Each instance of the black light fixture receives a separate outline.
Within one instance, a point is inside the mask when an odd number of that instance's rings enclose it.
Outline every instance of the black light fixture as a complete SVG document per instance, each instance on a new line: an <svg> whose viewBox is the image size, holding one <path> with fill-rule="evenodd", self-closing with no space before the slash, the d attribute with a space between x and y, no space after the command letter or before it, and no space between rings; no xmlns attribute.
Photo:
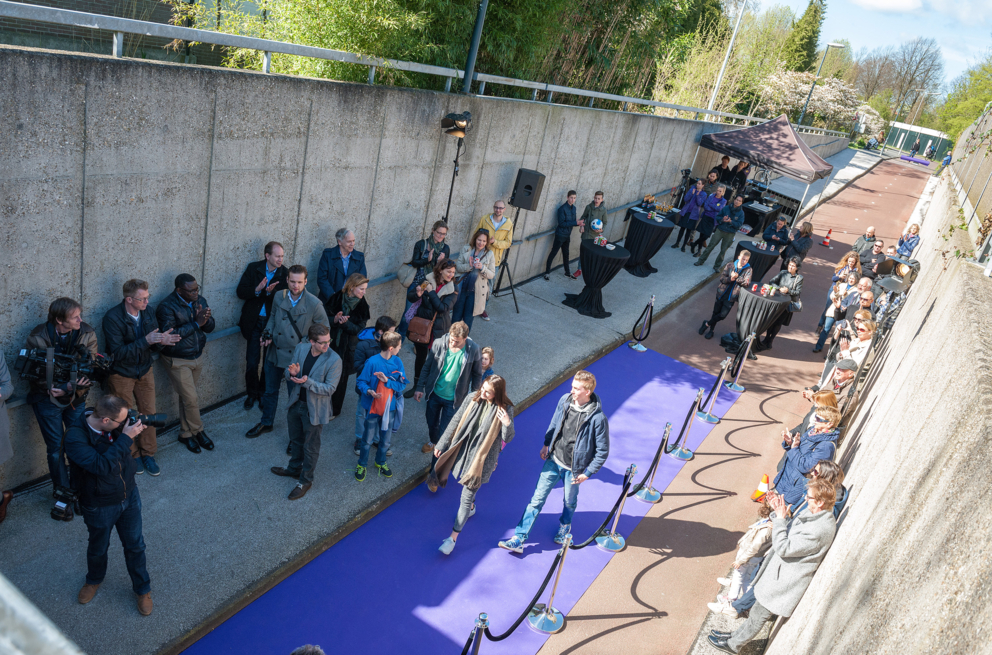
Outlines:
<svg viewBox="0 0 992 655"><path fill-rule="evenodd" d="M877 265L876 273L878 280L876 284L887 291L901 293L907 290L914 282L919 272L919 263L908 261L897 256L888 256L885 260Z"/></svg>
<svg viewBox="0 0 992 655"><path fill-rule="evenodd" d="M446 210L443 220L448 221L455 180L459 172L459 157L462 152L463 142L467 131L471 130L472 122L471 113L467 111L462 113L450 113L441 119L441 129L445 131L444 133L457 138L456 151L453 174Z"/></svg>

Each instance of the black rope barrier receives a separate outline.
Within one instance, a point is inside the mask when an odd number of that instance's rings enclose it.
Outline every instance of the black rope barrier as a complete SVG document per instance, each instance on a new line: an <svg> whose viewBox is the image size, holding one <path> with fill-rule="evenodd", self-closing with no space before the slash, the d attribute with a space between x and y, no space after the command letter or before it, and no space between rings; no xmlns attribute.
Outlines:
<svg viewBox="0 0 992 655"><path fill-rule="evenodd" d="M631 332L631 338L638 342L642 341L650 335L652 325L652 321L648 318L653 307L654 299L653 295L650 303L648 303L633 325ZM640 335L636 334L639 324L642 329ZM646 331L643 329L646 325Z"/></svg>
<svg viewBox="0 0 992 655"><path fill-rule="evenodd" d="M461 655L468 655L473 643L476 632L475 628L473 628L463 649L461 652Z"/></svg>
<svg viewBox="0 0 992 655"><path fill-rule="evenodd" d="M698 403L698 411L704 411L703 408L708 405L715 392L718 393L718 388L721 384L721 376L717 376L712 387L706 397L702 402Z"/></svg>
<svg viewBox="0 0 992 655"><path fill-rule="evenodd" d="M601 535L614 516L626 496L631 484L631 474L626 474L624 480L623 487L620 495L610 512L600 527L592 533L592 535L582 543L570 545L570 549L574 550L578 550L583 548L595 541L596 537Z"/></svg>
<svg viewBox="0 0 992 655"><path fill-rule="evenodd" d="M693 415L697 411L698 401L700 397L697 393L697 401L692 404L687 414L679 434L670 448L665 443L665 454L669 454L675 451L679 447L680 443L683 438L687 439L687 428Z"/></svg>
<svg viewBox="0 0 992 655"><path fill-rule="evenodd" d="M500 635L493 635L488 626L485 628L484 635L491 641L496 642L501 641L509 637L519 626L530 613L544 592L559 564L563 555L560 549L540 588L526 608L507 631ZM463 655L468 652L464 650Z"/></svg>
<svg viewBox="0 0 992 655"><path fill-rule="evenodd" d="M627 497L633 496L643 488L651 478L652 475L659 463L662 451L666 444L663 440L659 445L651 464L642 480L638 483L627 493Z"/></svg>

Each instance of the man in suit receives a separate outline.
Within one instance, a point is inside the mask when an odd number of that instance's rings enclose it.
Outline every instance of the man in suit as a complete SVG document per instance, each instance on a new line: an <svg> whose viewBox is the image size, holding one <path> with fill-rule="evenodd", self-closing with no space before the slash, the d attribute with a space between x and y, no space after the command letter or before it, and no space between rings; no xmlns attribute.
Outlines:
<svg viewBox="0 0 992 655"><path fill-rule="evenodd" d="M272 430L278 403L279 390L287 367L291 362L297 346L306 340L306 335L312 324L319 324L329 327L329 322L322 304L318 298L306 291L307 269L301 265L294 265L288 269L287 289L277 293L272 303L266 328L270 338L262 341L259 346L269 348L264 365L265 391L260 404L262 412L262 420L246 433L246 438L254 438Z"/></svg>
<svg viewBox="0 0 992 655"><path fill-rule="evenodd" d="M330 347L330 331L325 325L313 324L308 331L308 341L300 343L294 351L292 360L285 369L289 390L289 406L287 412L288 429L290 436L291 458L287 467L272 467L270 471L276 475L298 479L297 483L288 496L289 501L302 498L311 488L320 447L323 426L330 421L333 415L331 397L340 381L342 370L342 360Z"/></svg>
<svg viewBox="0 0 992 655"><path fill-rule="evenodd" d="M247 394L243 408L250 410L255 402L261 403L261 398L264 391L264 375L260 376L258 371L261 357L261 337L266 325L275 293L287 288L287 268L283 265L284 249L280 243L272 241L264 246L264 260L249 264L242 275L236 291L239 298L245 301L239 322L239 327L243 336L247 340L245 381Z"/></svg>
<svg viewBox="0 0 992 655"><path fill-rule="evenodd" d="M173 386L180 398L179 411L181 430L179 440L192 453L199 454L201 449L214 450L214 444L205 432L200 413L197 388L198 379L202 370L201 356L206 345L206 334L214 331L215 323L206 299L199 295L199 285L192 275L184 273L175 278L175 292L170 294L156 309L156 317L161 331L173 331L182 338L179 342L162 348L161 360Z"/></svg>
<svg viewBox="0 0 992 655"><path fill-rule="evenodd" d="M124 400L130 409L137 409L141 414L150 415L156 413L154 374L152 370L152 353L164 346L171 346L179 342L182 337L171 330L160 332L155 314L148 308L150 296L147 281L132 279L123 284L123 301L105 313L102 324L106 350L113 360L111 372L104 384L105 391ZM154 457L157 452L156 427L148 426L134 437L131 451L136 467L136 473L140 474L147 470L151 476L159 476L160 469Z"/></svg>
<svg viewBox="0 0 992 655"><path fill-rule="evenodd" d="M355 250L355 234L347 228L340 228L335 235L338 246L325 249L318 266L318 276L319 298L321 302L326 303L330 297L342 289L346 280L354 273L359 273L368 278L364 256L362 252Z"/></svg>

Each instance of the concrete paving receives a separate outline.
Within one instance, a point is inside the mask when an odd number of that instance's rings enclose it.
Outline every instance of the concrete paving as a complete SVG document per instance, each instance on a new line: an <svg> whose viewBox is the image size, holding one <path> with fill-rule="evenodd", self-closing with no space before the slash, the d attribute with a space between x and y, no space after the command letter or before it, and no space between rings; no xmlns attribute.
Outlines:
<svg viewBox="0 0 992 655"><path fill-rule="evenodd" d="M834 167L830 175L817 181L810 185L803 208L810 210L838 193L853 181L866 173L883 159L877 152L847 148L826 160ZM800 201L807 187L805 183L785 177L778 177L770 183L772 190Z"/></svg>

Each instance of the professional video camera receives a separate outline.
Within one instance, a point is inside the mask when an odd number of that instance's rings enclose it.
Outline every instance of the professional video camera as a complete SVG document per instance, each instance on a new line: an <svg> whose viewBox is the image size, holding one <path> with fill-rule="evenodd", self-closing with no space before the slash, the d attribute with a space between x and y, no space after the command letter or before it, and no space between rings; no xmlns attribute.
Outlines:
<svg viewBox="0 0 992 655"><path fill-rule="evenodd" d="M124 427L133 425L139 421L146 426L158 428L164 428L167 421L167 415L163 413L158 413L150 415L142 415L133 409L129 409L126 419L124 423Z"/></svg>
<svg viewBox="0 0 992 655"><path fill-rule="evenodd" d="M50 514L53 519L63 521L70 520L70 516L71 508L78 502L78 493L74 490L70 488L58 485L54 485L54 492L55 504L51 510Z"/></svg>
<svg viewBox="0 0 992 655"><path fill-rule="evenodd" d="M75 354L65 354L53 353L51 362L53 385L67 392L71 391L70 387L72 382L84 376L94 381L101 382L109 375L112 363L112 357L102 354L92 357L86 347L80 346ZM46 349L21 349L14 365L21 378L33 382L43 382L47 380L48 355Z"/></svg>

